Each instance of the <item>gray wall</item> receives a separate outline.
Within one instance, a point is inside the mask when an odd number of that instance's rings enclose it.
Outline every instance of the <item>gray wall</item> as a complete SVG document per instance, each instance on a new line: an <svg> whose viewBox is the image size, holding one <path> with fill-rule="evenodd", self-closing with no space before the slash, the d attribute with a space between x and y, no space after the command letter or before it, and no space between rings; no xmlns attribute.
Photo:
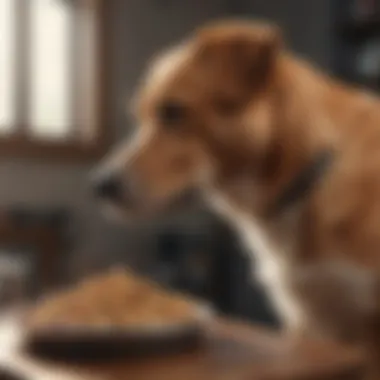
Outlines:
<svg viewBox="0 0 380 380"><path fill-rule="evenodd" d="M251 17L274 20L284 29L286 38L290 47L302 55L325 68L331 67L332 22L331 17L331 8L333 0L237 0L234 7L235 13Z"/></svg>
<svg viewBox="0 0 380 380"><path fill-rule="evenodd" d="M131 93L142 71L151 55L167 44L172 43L183 36L197 25L215 17L220 17L226 10L225 0L160 0L107 0L108 9L109 27L107 43L110 56L110 90L109 102L111 106L109 119L107 125L117 141L127 129L127 121L124 116L125 100ZM124 229L108 223L101 217L98 209L89 196L87 177L92 165L44 163L20 160L1 160L0 165L0 207L15 203L22 203L36 205L66 205L73 210L78 220L80 240L77 250L73 255L72 266L79 272L90 264L94 266L112 261L125 255L126 247L131 252L135 251L134 244L136 235L149 234L148 226Z"/></svg>
<svg viewBox="0 0 380 380"><path fill-rule="evenodd" d="M259 16L276 20L287 30L291 46L325 66L329 64L328 7L329 0L237 0L229 2L224 0L107 0L110 25L108 36L108 46L111 64L109 105L111 105L108 126L117 140L126 133L128 124L124 114L124 101L131 94L142 71L151 55L162 47L174 42L182 37L196 26L208 20L225 16L227 12L255 17ZM151 240L140 238L150 236L156 225L122 228L109 224L101 217L97 208L89 197L87 175L92 166L75 164L55 164L7 160L0 162L0 206L21 202L36 205L63 204L73 209L78 220L80 240L77 251L73 254L72 265L79 272L90 264L96 266L126 255L125 251L127 246L129 252L144 251Z"/></svg>

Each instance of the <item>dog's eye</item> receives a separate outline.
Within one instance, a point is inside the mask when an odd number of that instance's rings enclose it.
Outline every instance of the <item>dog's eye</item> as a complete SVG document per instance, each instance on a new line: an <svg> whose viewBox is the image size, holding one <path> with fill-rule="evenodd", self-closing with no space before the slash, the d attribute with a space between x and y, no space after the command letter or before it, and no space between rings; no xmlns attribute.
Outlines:
<svg viewBox="0 0 380 380"><path fill-rule="evenodd" d="M167 102L162 105L159 109L158 114L160 120L164 125L171 126L175 125L184 120L184 119L186 115L186 108L181 104L177 102Z"/></svg>

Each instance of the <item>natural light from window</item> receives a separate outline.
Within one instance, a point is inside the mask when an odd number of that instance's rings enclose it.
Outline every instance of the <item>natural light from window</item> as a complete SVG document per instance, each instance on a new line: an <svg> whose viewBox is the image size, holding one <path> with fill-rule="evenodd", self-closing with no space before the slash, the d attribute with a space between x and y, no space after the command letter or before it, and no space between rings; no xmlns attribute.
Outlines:
<svg viewBox="0 0 380 380"><path fill-rule="evenodd" d="M9 132L15 120L15 106L14 102L15 98L14 77L15 58L14 43L14 14L12 5L14 0L0 0L0 133Z"/></svg>
<svg viewBox="0 0 380 380"><path fill-rule="evenodd" d="M27 52L26 56L21 59L21 64L27 71L25 83L20 85L18 81L17 64L20 60L16 47L20 41L16 33L21 30L16 23L21 21L15 15L17 0L0 0L0 130L2 134L12 132L21 125L28 125L27 134L38 139L64 139L73 133L74 115L74 91L73 69L75 65L73 51L74 18L75 18L74 6L68 2L60 0L24 0L19 3L28 8L28 18L26 34ZM21 113L25 120L20 120L19 109L21 103L25 108ZM24 58L26 65L22 62Z"/></svg>
<svg viewBox="0 0 380 380"><path fill-rule="evenodd" d="M93 0L0 0L0 153L17 157L21 156L76 157L91 157L98 154L105 144L103 124L104 111L102 94L103 76L103 38L104 16L103 1Z"/></svg>
<svg viewBox="0 0 380 380"><path fill-rule="evenodd" d="M70 57L72 21L73 14L65 1L49 0L27 0L32 1L31 16L31 57L30 74L31 82L29 87L31 92L30 101L30 118L31 132L36 136L50 138L62 138L71 132L72 120L71 103L73 93L70 71L71 66Z"/></svg>

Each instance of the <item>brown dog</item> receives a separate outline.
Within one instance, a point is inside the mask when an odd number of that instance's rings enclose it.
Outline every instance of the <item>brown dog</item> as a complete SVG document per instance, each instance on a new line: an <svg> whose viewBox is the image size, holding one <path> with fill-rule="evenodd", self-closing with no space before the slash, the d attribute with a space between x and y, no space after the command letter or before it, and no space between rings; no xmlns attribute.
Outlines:
<svg viewBox="0 0 380 380"><path fill-rule="evenodd" d="M380 269L380 100L374 96L338 83L287 51L277 28L268 24L228 21L206 26L182 44L160 56L154 63L135 99L133 111L139 125L135 141L122 147L102 166L95 190L114 208L126 215L138 215L161 207L185 190L194 187L201 189L212 205L237 228L247 244L249 252L259 264L259 275L265 285L287 329L296 334L308 333L365 344L374 355L380 348L378 328L380 299L378 280Z"/></svg>

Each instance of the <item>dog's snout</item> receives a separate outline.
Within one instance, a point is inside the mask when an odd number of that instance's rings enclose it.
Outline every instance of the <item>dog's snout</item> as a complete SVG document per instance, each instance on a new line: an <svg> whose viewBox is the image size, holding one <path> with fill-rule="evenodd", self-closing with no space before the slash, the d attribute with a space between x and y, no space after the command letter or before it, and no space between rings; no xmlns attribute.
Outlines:
<svg viewBox="0 0 380 380"><path fill-rule="evenodd" d="M123 185L121 180L118 175L112 174L103 175L99 176L93 180L93 190L96 197L104 199L116 200L117 201L123 199Z"/></svg>

